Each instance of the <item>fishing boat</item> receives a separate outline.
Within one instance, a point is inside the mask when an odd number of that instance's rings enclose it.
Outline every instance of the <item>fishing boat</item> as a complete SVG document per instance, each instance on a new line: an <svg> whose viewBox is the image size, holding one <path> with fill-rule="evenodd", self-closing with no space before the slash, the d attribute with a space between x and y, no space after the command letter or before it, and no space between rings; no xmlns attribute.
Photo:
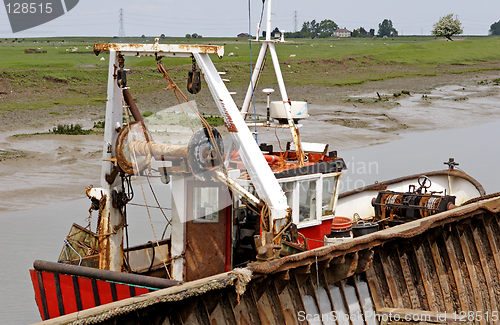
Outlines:
<svg viewBox="0 0 500 325"><path fill-rule="evenodd" d="M44 324L321 324L378 324L399 321L457 322L466 319L486 323L484 319L497 319L500 260L498 254L500 197L486 196L481 185L470 176L456 169L456 164L450 160L445 171L419 174L376 184L338 196L340 179L346 164L328 144L301 142L299 121L307 115L306 104L292 101L286 91L275 48L284 38L271 39L271 2L267 0L267 29L243 106L238 108L210 57L223 56L224 47L207 45L129 44L94 44L95 53L110 52L101 185L86 188L91 213L97 214L96 230L73 224L57 262L35 261L31 274L37 306ZM194 131L186 144L157 143L134 101L127 78L126 59L132 56L143 56L155 60L160 74L165 77L166 87L182 99L186 98L162 62L180 57L193 59L193 67L188 73L188 91L194 94L200 91L202 76L224 121L224 132L210 126L191 103L180 102L201 120L202 127ZM267 120L260 123L261 130L282 128L290 130L290 140L285 149L276 150L273 145L257 143L245 120L269 51L280 91L280 100L270 104ZM165 214L166 224L163 234L142 245L129 247L127 237L129 216L127 207L133 203L132 182L140 183L141 192L152 189L150 177L160 178L169 195L170 207L160 204L157 197L145 200L144 215L154 208Z"/></svg>

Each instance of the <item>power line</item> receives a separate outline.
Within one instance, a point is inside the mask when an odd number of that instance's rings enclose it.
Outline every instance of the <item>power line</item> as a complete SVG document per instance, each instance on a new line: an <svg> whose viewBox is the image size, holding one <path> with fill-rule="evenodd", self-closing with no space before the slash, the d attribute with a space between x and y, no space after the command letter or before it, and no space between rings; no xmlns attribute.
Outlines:
<svg viewBox="0 0 500 325"><path fill-rule="evenodd" d="M125 37L124 22L123 16L124 10L121 8L119 12L119 29L118 36L121 37Z"/></svg>

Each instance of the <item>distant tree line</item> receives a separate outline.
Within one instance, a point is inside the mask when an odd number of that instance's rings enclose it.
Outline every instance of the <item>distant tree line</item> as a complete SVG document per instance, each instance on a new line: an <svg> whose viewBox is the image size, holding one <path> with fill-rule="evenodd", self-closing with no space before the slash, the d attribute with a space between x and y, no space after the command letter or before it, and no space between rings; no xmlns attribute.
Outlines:
<svg viewBox="0 0 500 325"><path fill-rule="evenodd" d="M191 38L196 39L201 39L202 37L203 36L196 33L192 33L194 34L186 34L185 37L189 39Z"/></svg>
<svg viewBox="0 0 500 325"><path fill-rule="evenodd" d="M380 37L389 37L398 36L398 32L397 31L393 26L392 20L384 19L382 23L379 24L379 28L377 36Z"/></svg>
<svg viewBox="0 0 500 325"><path fill-rule="evenodd" d="M352 31L352 37L374 37L375 35L375 29L373 29L373 28L368 31L363 27L361 27Z"/></svg>
<svg viewBox="0 0 500 325"><path fill-rule="evenodd" d="M319 22L315 20L304 22L300 31L292 32L287 32L286 38L324 38L333 37L333 33L340 28L338 24L328 18ZM398 32L394 27L391 19L384 19L378 26L377 34L373 28L368 30L364 27L360 27L351 31L351 37L370 38L375 37L393 37L398 36ZM453 14L441 17L439 21L433 26L432 34L436 37L443 36L451 40L451 36L463 33L460 21L457 18L453 19ZM490 26L489 35L500 35L500 20ZM196 33L184 35L187 38L202 38L202 35ZM281 33L277 26L271 33L271 38L277 33ZM262 37L266 37L266 31L262 31ZM166 37L162 33L161 38ZM143 39L146 36L142 35Z"/></svg>
<svg viewBox="0 0 500 325"><path fill-rule="evenodd" d="M324 38L331 37L334 31L339 28L337 24L334 21L326 19L318 23L315 20L304 22L300 31L293 33L288 37L307 38L317 38L315 37Z"/></svg>
<svg viewBox="0 0 500 325"><path fill-rule="evenodd" d="M338 24L331 20L327 19L319 22L315 20L304 22L300 31L287 33L287 38L325 38L332 37L334 32L339 29ZM351 37L373 37L376 35L379 37L387 36L387 37L399 35L397 31L394 27L391 20L386 19L381 23L379 25L379 29L377 35L374 28L368 30L363 27L359 27L351 32ZM262 36L266 37L266 32L262 31ZM280 30L276 27L273 32L273 33Z"/></svg>

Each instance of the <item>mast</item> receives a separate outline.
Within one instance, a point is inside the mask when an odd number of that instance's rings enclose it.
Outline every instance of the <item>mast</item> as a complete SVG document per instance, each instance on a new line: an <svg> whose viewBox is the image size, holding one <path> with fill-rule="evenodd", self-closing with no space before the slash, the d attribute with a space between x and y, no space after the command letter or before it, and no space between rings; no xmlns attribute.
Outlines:
<svg viewBox="0 0 500 325"><path fill-rule="evenodd" d="M119 208L113 206L113 191L121 192L119 178L115 178L111 183L108 183L107 176L112 174L114 167L115 150L116 139L119 131L122 125L122 118L123 108L121 90L117 83L116 69L119 65L118 58L118 53L114 50L110 50L108 76L107 98L105 124L105 128L103 150L103 160L101 174L101 187L89 189L87 194L100 201L100 206L104 205L100 213L100 223L98 224L99 240L99 268L101 269L121 272L123 265L123 231L124 219Z"/></svg>
<svg viewBox="0 0 500 325"><path fill-rule="evenodd" d="M271 24L271 8L272 0L267 0L266 17L266 39L262 41L262 45L254 70L250 84L247 91L241 111L243 118L246 119L250 105L251 98L254 94L259 78L264 66L267 50L271 51L270 52L279 88L292 138L295 145L298 161L301 167L304 161L304 154L303 154L299 131L292 118L291 105L291 101L287 94L278 58L275 47L275 43L280 42L280 40L271 40L271 33L272 29Z"/></svg>

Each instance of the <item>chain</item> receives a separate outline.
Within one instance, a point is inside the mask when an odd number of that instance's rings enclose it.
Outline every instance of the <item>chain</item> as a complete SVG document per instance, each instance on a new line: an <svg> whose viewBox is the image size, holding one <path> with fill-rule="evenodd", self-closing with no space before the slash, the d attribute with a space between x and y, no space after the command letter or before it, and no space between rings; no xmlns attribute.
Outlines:
<svg viewBox="0 0 500 325"><path fill-rule="evenodd" d="M193 72L198 70L196 63L196 61L192 55L191 59L192 57L192 70Z"/></svg>

